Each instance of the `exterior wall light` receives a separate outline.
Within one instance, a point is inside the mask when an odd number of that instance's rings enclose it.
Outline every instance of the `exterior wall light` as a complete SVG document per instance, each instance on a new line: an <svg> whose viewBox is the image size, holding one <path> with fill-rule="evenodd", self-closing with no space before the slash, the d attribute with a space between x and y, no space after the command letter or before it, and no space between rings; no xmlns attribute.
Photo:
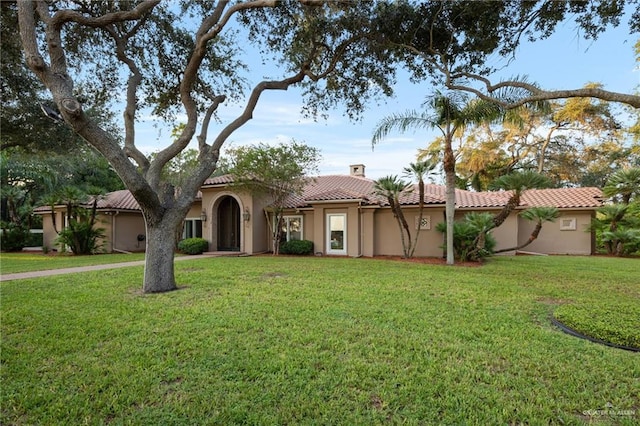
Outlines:
<svg viewBox="0 0 640 426"><path fill-rule="evenodd" d="M202 210L200 218L202 222L206 222L207 218L206 211L204 210Z"/></svg>
<svg viewBox="0 0 640 426"><path fill-rule="evenodd" d="M248 209L249 208L245 208L243 215L243 219L246 223L247 222L250 220L250 213Z"/></svg>

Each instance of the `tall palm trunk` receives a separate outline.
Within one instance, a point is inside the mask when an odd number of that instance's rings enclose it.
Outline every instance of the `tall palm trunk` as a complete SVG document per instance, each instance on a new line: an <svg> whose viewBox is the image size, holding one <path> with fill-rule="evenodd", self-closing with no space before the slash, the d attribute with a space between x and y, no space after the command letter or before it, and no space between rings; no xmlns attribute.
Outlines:
<svg viewBox="0 0 640 426"><path fill-rule="evenodd" d="M418 224L413 242L410 249L409 257L413 257L418 243L418 239L422 225L424 209L424 192L425 194L424 182L421 177L418 184L419 186L419 205Z"/></svg>
<svg viewBox="0 0 640 426"><path fill-rule="evenodd" d="M455 171L455 159L450 138L446 138L445 146L443 167L445 174L445 182L446 186L445 191L445 209L446 231L446 262L449 266L454 264L454 231L455 201L455 182L456 178Z"/></svg>
<svg viewBox="0 0 640 426"><path fill-rule="evenodd" d="M503 209L499 213L494 216L493 221L493 227L495 228L499 227L520 204L520 194L517 190L509 199L507 203Z"/></svg>

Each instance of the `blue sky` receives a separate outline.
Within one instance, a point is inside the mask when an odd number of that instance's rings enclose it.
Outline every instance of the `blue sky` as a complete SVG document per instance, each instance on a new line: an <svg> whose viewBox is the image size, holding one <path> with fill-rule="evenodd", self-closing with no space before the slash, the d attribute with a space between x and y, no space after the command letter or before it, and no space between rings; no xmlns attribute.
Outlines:
<svg viewBox="0 0 640 426"><path fill-rule="evenodd" d="M370 105L360 122L350 122L343 109L331 110L327 119L312 120L301 117L301 98L299 90L292 88L287 91L269 91L262 96L251 121L231 136L225 146L247 145L262 142L268 143L287 142L293 139L321 149L320 174L348 174L350 164L365 164L367 177L374 179L390 174L401 175L404 167L415 160L418 149L425 147L439 134L435 131L415 133L392 134L372 150L371 139L375 127L383 117L410 109L418 109L433 89L428 83L417 85L399 79L395 97L380 105ZM572 24L566 24L549 39L531 44L522 45L515 58L494 80L515 75L526 75L546 89L563 89L578 88L589 82L600 82L609 90L631 93L640 85L640 72L635 61L633 45L639 36L629 36L625 25L608 31L594 42L579 38ZM168 139L168 129L161 130L145 125L138 130L137 138L139 147L145 151L154 151L164 147ZM221 118L235 118L233 108L221 110ZM496 57L491 65L504 65L506 60ZM216 133L213 126L209 134Z"/></svg>

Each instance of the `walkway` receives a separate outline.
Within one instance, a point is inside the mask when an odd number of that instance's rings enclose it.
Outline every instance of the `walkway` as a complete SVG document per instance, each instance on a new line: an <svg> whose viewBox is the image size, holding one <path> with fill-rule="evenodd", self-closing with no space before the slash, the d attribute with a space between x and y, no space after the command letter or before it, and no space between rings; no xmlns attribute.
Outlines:
<svg viewBox="0 0 640 426"><path fill-rule="evenodd" d="M139 261L125 262L120 263L97 265L49 270L44 270L18 273L8 274L0 274L0 282L22 279L38 278L41 277L94 271L144 265L144 260ZM175 257L175 261L200 259L204 258L221 257L220 253L214 252L201 255L181 256ZM228 251L225 255L229 255Z"/></svg>

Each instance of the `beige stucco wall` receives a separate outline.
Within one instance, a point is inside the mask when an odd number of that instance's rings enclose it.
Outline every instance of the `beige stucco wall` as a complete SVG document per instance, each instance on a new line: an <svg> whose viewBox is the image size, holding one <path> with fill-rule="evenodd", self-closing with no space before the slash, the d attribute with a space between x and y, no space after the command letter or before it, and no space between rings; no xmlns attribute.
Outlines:
<svg viewBox="0 0 640 426"><path fill-rule="evenodd" d="M145 226L143 216L138 212L110 212L106 213L98 213L96 217L96 227L102 228L105 238L99 241L102 251L109 253L116 251L140 252L145 250L145 241L139 242L136 237L140 234L145 235ZM50 249L60 250L55 241L58 235L54 230L52 219L50 213L43 215L43 245ZM56 224L59 231L64 223L63 212L56 212Z"/></svg>
<svg viewBox="0 0 640 426"><path fill-rule="evenodd" d="M103 220L100 226L105 228L107 232L105 232L107 239L113 242L110 248L107 244L108 251L116 251L139 252L145 251L146 247L146 241L138 241L138 235L146 235L145 224L142 214L138 212L118 212L108 216L99 216ZM110 226L111 222L114 225Z"/></svg>
<svg viewBox="0 0 640 426"><path fill-rule="evenodd" d="M543 223L542 229L537 239L522 250L527 251L550 254L563 254L586 255L592 254L593 249L591 232L588 231L593 213L592 211L562 211L560 217L554 222L547 222ZM522 244L528 239L536 224L521 218L518 218L519 232L519 243ZM567 220L571 220L575 219L575 230L561 230L563 219Z"/></svg>
<svg viewBox="0 0 640 426"><path fill-rule="evenodd" d="M292 212L289 214L295 215L299 215L303 217L303 239L311 241L314 241L315 236L314 232L315 228L315 217L312 210L304 210L297 212ZM316 248L315 243L313 248L314 252L322 251L320 246Z"/></svg>
<svg viewBox="0 0 640 426"><path fill-rule="evenodd" d="M378 210L374 215L374 244L373 255L402 255L403 251L402 242L400 236L400 231L397 222L389 208L384 208ZM443 208L428 208L424 210L423 216L429 220L429 229L421 229L419 235L418 244L414 253L415 257L441 257L443 253L442 247L443 241L443 235L435 229L437 223L443 220ZM403 210L406 219L411 229L412 237L415 238L417 220L419 216L419 210L416 208L404 208Z"/></svg>
<svg viewBox="0 0 640 426"><path fill-rule="evenodd" d="M247 201L250 214L250 220L244 224L245 229L247 232L246 236L247 240L247 248L246 252L254 254L267 252L271 250L270 241L271 232L265 214L264 210L267 204L265 200L253 197L251 197Z"/></svg>
<svg viewBox="0 0 640 426"><path fill-rule="evenodd" d="M43 246L50 250L58 249L55 243L56 238L58 236L53 227L53 221L50 213L48 213L43 215ZM61 229L61 225L63 222L62 212L56 212L56 224L59 230Z"/></svg>
<svg viewBox="0 0 640 426"><path fill-rule="evenodd" d="M202 211L202 205L201 200L195 200L190 209L185 217L185 219L201 219Z"/></svg>

